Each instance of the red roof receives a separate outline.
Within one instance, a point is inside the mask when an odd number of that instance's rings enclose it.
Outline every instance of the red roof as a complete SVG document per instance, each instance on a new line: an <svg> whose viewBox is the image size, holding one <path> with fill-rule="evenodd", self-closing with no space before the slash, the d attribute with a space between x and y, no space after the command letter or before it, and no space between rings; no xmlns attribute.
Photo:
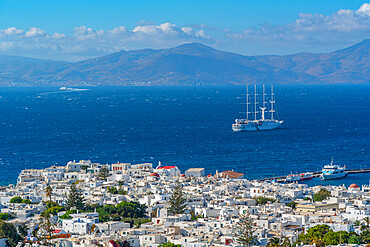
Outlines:
<svg viewBox="0 0 370 247"><path fill-rule="evenodd" d="M206 176L208 177L212 177L212 175L210 174L208 175Z"/></svg>
<svg viewBox="0 0 370 247"><path fill-rule="evenodd" d="M153 172L154 173L152 173L148 176L160 177L158 173Z"/></svg>
<svg viewBox="0 0 370 247"><path fill-rule="evenodd" d="M175 166L162 166L157 169L172 169L177 167Z"/></svg>
<svg viewBox="0 0 370 247"><path fill-rule="evenodd" d="M60 233L61 231L61 229L55 229L51 232L54 233Z"/></svg>
<svg viewBox="0 0 370 247"><path fill-rule="evenodd" d="M186 177L186 175L185 174L181 174L180 177Z"/></svg>
<svg viewBox="0 0 370 247"><path fill-rule="evenodd" d="M227 177L232 179L236 179L240 178L244 176L244 174L232 171L225 171L220 173L220 177L225 178Z"/></svg>
<svg viewBox="0 0 370 247"><path fill-rule="evenodd" d="M352 184L348 187L351 188L359 188L359 186L355 184Z"/></svg>

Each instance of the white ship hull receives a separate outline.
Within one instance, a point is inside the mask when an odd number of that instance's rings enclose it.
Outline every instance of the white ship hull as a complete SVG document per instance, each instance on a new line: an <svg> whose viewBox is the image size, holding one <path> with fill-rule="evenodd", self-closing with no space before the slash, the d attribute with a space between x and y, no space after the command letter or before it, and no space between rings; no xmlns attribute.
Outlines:
<svg viewBox="0 0 370 247"><path fill-rule="evenodd" d="M251 121L243 123L236 123L232 125L232 127L233 131L238 132L246 132L255 131L272 130L278 128L283 122L284 121L270 120L262 120L260 121Z"/></svg>
<svg viewBox="0 0 370 247"><path fill-rule="evenodd" d="M333 156L330 165L325 165L322 170L321 178L324 180L335 179L345 177L347 174L346 168L345 166L341 167L333 164Z"/></svg>
<svg viewBox="0 0 370 247"><path fill-rule="evenodd" d="M340 172L342 173L328 174L322 174L322 179L327 180L341 178L346 176L347 174L347 172Z"/></svg>

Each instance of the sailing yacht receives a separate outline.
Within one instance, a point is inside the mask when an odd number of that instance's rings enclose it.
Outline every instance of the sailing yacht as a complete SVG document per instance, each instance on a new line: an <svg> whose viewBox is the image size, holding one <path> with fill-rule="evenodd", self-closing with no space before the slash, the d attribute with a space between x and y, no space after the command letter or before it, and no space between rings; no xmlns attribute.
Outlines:
<svg viewBox="0 0 370 247"><path fill-rule="evenodd" d="M262 102L262 106L259 106L257 100L257 92L256 85L254 85L254 102L251 110L250 95L248 89L248 84L246 87L246 119L236 119L234 124L232 124L232 128L234 132L249 131L255 131L270 130L278 128L284 122L280 120L274 119L275 107L275 96L273 90L273 85L271 85L271 94L270 98L269 103L270 108L268 110L268 103L266 100L265 85L263 85ZM266 113L269 113L269 118L265 117ZM250 115L251 113L254 119L250 119ZM260 112L260 119L257 118L257 116Z"/></svg>

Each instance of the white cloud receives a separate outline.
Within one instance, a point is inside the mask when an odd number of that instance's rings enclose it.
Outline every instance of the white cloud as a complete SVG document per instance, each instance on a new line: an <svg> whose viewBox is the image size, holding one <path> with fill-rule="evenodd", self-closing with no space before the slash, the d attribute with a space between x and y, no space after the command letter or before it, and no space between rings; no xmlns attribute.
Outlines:
<svg viewBox="0 0 370 247"><path fill-rule="evenodd" d="M360 13L362 13L370 16L370 4L368 3L364 3L359 9L357 12Z"/></svg>
<svg viewBox="0 0 370 247"><path fill-rule="evenodd" d="M299 14L299 18L293 22L285 25L271 25L267 24L255 29L252 28L244 30L241 32L233 32L229 30L225 31L226 35L239 46L243 46L244 42L254 43L258 43L262 46L266 45L279 46L296 47L302 49L302 47L312 46L334 47L337 45L349 45L370 37L370 4L365 3L357 10L342 9L330 15L314 14Z"/></svg>
<svg viewBox="0 0 370 247"><path fill-rule="evenodd" d="M247 54L289 53L303 51L319 51L315 48L329 51L339 46L343 47L370 37L370 4L365 3L357 10L342 9L330 15L310 14L311 13L302 14L293 22L282 25L272 25L266 24L258 28L249 28L239 32L235 32L230 29L220 29L202 24L195 24L183 26L178 26L172 23L155 24L147 21L140 22L133 28L119 26L110 30L96 30L91 27L81 26L74 28L72 34L58 33L50 34L46 31L36 27L32 27L28 30L23 30L12 27L0 30L0 54L6 54L70 60L78 60L107 54L113 52L145 48L165 48L191 42L198 42L214 46L216 48Z"/></svg>
<svg viewBox="0 0 370 247"><path fill-rule="evenodd" d="M113 30L109 31L113 34L127 33L128 31L128 29L126 27L122 26L115 28Z"/></svg>
<svg viewBox="0 0 370 247"><path fill-rule="evenodd" d="M31 37L44 36L47 34L45 30L41 30L40 28L35 27L31 27L30 30L25 33L26 38L27 37Z"/></svg>
<svg viewBox="0 0 370 247"><path fill-rule="evenodd" d="M66 35L64 34L58 33L54 33L51 37L55 39L61 39L66 37Z"/></svg>
<svg viewBox="0 0 370 247"><path fill-rule="evenodd" d="M2 30L4 34L9 35L19 35L24 33L24 31L16 28L14 27L9 27L9 28Z"/></svg>
<svg viewBox="0 0 370 247"><path fill-rule="evenodd" d="M195 29L186 26L182 27L178 27L174 24L170 23L164 23L157 25L144 22L130 30L122 25L111 30L96 30L90 27L83 26L75 27L73 34L69 35L61 33L48 34L46 31L39 28L33 27L26 31L20 30L13 27L2 30L0 30L0 36L2 43L0 46L0 52L14 55L44 57L71 60L77 60L106 54L119 51L124 49L128 50L144 48L162 48L174 46L188 42L202 42L204 43L211 42L211 38L205 34L205 32L199 28Z"/></svg>

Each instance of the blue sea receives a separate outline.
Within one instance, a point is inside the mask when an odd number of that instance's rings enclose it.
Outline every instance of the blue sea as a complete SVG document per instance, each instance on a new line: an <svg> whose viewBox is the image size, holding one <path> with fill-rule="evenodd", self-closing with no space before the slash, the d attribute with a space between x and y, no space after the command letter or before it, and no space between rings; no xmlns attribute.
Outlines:
<svg viewBox="0 0 370 247"><path fill-rule="evenodd" d="M57 88L0 88L0 184L16 183L16 179L21 169L34 168L44 168L55 164L64 165L70 160L88 159L100 163L127 162L134 163L151 162L156 165L160 160L163 165L177 165L183 172L190 167L205 167L208 174L231 169L245 174L246 178L252 179L282 175L298 172L319 170L334 157L334 162L345 165L349 168L369 168L370 116L370 85L277 85L275 89L277 106L280 119L285 121L279 130L260 132L233 132L231 126L235 118L242 118L245 86L179 87L95 87L82 91L64 91ZM348 185L354 182L360 185L369 183L370 174L347 175L347 178L329 181L311 180L309 185L322 184Z"/></svg>

